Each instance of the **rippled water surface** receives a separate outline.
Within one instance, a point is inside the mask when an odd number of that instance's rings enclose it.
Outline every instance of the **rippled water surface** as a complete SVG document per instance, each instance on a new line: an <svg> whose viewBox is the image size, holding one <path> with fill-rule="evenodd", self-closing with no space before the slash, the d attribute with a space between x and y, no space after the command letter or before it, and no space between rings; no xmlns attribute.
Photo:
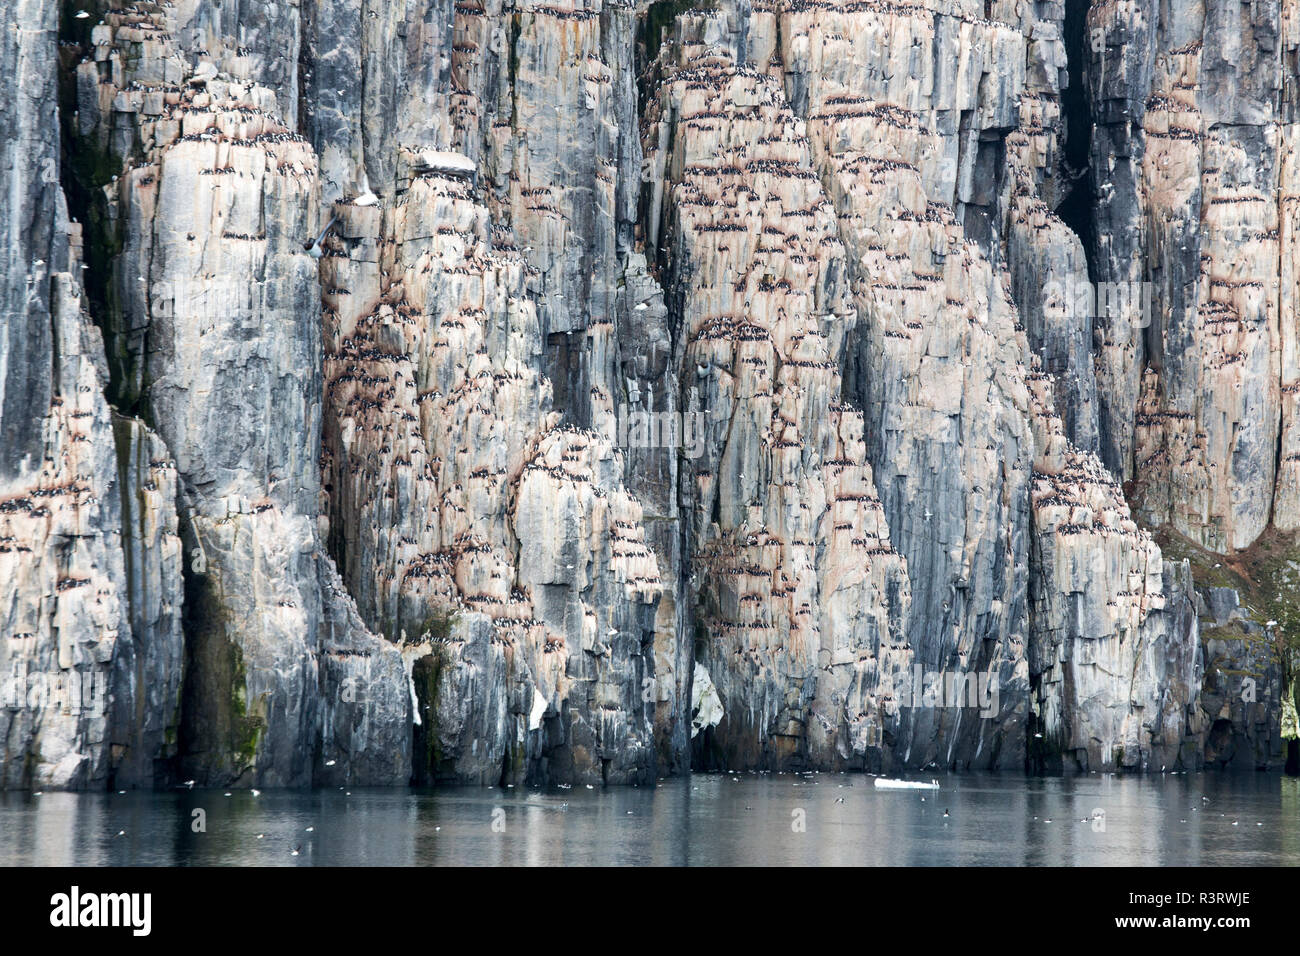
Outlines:
<svg viewBox="0 0 1300 956"><path fill-rule="evenodd" d="M466 788L304 791L191 791L113 794L0 793L0 865L484 865L488 864L731 865L839 864L844 865L1300 865L1300 780L1272 774L1212 774L1145 777L1032 778L1008 773L943 776L939 792L877 790L868 775L693 775L639 788L507 789ZM193 832L197 809L205 812L206 832Z"/></svg>

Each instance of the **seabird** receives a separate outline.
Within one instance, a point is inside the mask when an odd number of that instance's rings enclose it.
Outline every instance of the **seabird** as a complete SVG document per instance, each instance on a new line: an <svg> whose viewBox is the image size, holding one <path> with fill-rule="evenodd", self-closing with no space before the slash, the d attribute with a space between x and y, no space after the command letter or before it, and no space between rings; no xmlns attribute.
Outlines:
<svg viewBox="0 0 1300 956"><path fill-rule="evenodd" d="M315 258L320 258L322 253L321 244L325 236L337 220L337 216L332 216L329 221L314 240L309 240L304 243L304 249Z"/></svg>

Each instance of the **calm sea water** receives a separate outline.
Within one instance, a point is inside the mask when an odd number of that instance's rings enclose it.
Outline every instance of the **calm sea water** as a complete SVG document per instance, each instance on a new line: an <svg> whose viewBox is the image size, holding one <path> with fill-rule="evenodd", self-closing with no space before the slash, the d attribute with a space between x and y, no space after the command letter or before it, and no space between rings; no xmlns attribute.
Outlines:
<svg viewBox="0 0 1300 956"><path fill-rule="evenodd" d="M1006 773L941 776L939 792L876 790L868 775L692 775L637 788L507 789L468 788L288 791L192 791L112 794L0 793L0 865L639 865L1213 865L1217 866L1300 865L1300 780L1274 774L1030 777ZM204 811L207 832L194 832L195 810Z"/></svg>

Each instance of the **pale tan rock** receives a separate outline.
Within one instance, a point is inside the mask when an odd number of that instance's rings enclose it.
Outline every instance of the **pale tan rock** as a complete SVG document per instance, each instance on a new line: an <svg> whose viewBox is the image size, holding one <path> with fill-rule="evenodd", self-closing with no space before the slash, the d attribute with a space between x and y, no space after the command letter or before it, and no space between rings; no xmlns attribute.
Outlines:
<svg viewBox="0 0 1300 956"><path fill-rule="evenodd" d="M683 378L688 382L686 406L707 421L704 454L689 464L693 564L698 594L696 657L710 674L725 715L701 742L705 761L723 766L792 767L807 759L826 767L877 767L889 759L883 735L897 723L901 681L912 660L903 625L909 601L905 563L893 548L866 458L861 412L841 403L837 359L854 319L834 217L814 170L808 143L777 82L737 66L727 50L687 45L678 62L661 61L663 84L651 108L645 148L650 181L664 180L663 237L652 231L651 242L664 242L685 290Z"/></svg>

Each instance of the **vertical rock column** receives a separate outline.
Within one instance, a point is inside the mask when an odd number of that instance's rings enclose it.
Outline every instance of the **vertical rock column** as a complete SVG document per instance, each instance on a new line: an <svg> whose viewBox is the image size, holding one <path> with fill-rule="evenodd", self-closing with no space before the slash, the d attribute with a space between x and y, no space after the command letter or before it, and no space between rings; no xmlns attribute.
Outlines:
<svg viewBox="0 0 1300 956"><path fill-rule="evenodd" d="M415 756L421 775L485 782L536 780L620 782L646 778L654 764L651 638L659 579L654 554L646 547L640 509L621 487L622 461L603 434L565 424L552 406L550 383L539 373L538 315L524 288L528 265L461 181L412 171L390 207L335 205L339 223L322 259L326 308L326 484L330 505L330 542L365 618L403 648L420 702L422 752Z"/></svg>
<svg viewBox="0 0 1300 956"><path fill-rule="evenodd" d="M0 207L6 262L0 270L0 597L0 787L66 788L151 785L156 765L174 754L181 655L179 545L175 532L174 469L156 437L134 419L115 419L103 395L109 383L102 339L85 308L81 259L82 225L70 221L61 182L57 41L58 5L48 1L16 4L0 42L0 94L10 107L0 113L0 143L7 172Z"/></svg>
<svg viewBox="0 0 1300 956"><path fill-rule="evenodd" d="M649 181L664 183L661 208L652 208L651 235L667 268L668 299L681 309L677 336L684 344L681 408L705 417L704 454L683 464L682 497L694 600L695 659L708 673L723 708L720 722L696 740L696 765L731 767L879 767L890 761L889 737L899 721L900 687L911 659L905 628L909 596L905 563L893 548L866 457L861 412L842 401L837 361L855 316L847 298L843 254L831 210L814 171L802 122L793 115L777 82L736 64L732 51L702 43L721 22L704 15L680 20L677 41L661 52L657 98L650 104L645 146Z"/></svg>
<svg viewBox="0 0 1300 956"><path fill-rule="evenodd" d="M916 761L981 766L1018 766L1025 755L1026 719L1048 728L1028 756L1074 750L1080 766L1174 764L1194 723L1190 712L1199 680L1199 658L1185 577L1163 580L1159 549L1134 525L1118 487L1088 450L1097 440L1087 321L1071 303L1043 301L1039 286L1056 281L1065 293L1087 277L1081 247L1038 195L1052 150L1060 51L1037 46L1056 37L1055 26L983 21L961 11L933 18L920 10L844 10L822 5L782 15L782 57L789 84L806 101L814 153L831 192L858 284L857 386L876 425L881 487L907 492L884 500L913 576L912 644L929 669L989 675L1001 692L993 713L934 708L917 712L902 746ZM972 223L956 224L947 205L929 197L947 194L951 147L942 118L946 109L972 109L971 127L989 133L1008 129L1006 194L983 247L963 240ZM958 153L957 198L981 194L983 140L978 153ZM929 36L953 38L957 69L926 67ZM1063 401L1041 369L1043 362L1062 375ZM1028 299L1016 313L1012 282ZM885 44L865 42L874 33L889 37ZM990 265L984 248L1007 266Z"/></svg>
<svg viewBox="0 0 1300 956"><path fill-rule="evenodd" d="M930 199L929 189L943 196L956 171L972 160L936 119L946 110L973 110L972 128L1010 127L1024 59L1018 30L976 21L968 15L950 23L917 6L882 10L819 4L779 8L779 64L806 111L815 166L834 205L859 315L846 358L847 392L864 407L868 451L895 546L905 555L913 592L907 635L922 671L998 687L997 699L981 710L961 706L908 708L899 734L898 755L910 765L1021 767L1028 702L1026 587L1029 477L1033 451L1021 363L1025 355L1003 276L992 269L946 203ZM957 71L933 72L956 56ZM949 38L935 53L938 36Z"/></svg>
<svg viewBox="0 0 1300 956"><path fill-rule="evenodd" d="M133 382L130 389L176 460L180 524L186 547L186 680L182 700L180 773L211 784L301 785L317 781L400 782L409 778L409 692L385 682L401 672L400 654L362 629L324 558L318 535L321 348L316 261L303 250L318 223L319 188L312 148L276 118L276 93L255 83L235 81L203 53L189 53L183 44L209 35L176 25L180 12L143 5L110 14L93 32L94 55L78 67L81 133L124 161L120 175L105 188L106 209L120 250L113 260L113 348Z"/></svg>
<svg viewBox="0 0 1300 956"><path fill-rule="evenodd" d="M1297 44L1294 3L1242 9L1211 0L1164 18L1150 4L1095 4L1088 14L1087 74L1092 108L1100 118L1091 156L1095 176L1106 178L1094 204L1099 280L1148 281L1153 285L1151 318L1136 313L1099 330L1098 366L1107 462L1124 478L1133 477L1143 521L1169 527L1212 552L1245 549L1258 540L1275 512L1288 529L1295 511L1287 458L1279 464L1278 441L1291 419L1283 354L1291 323L1284 310L1289 269L1284 237L1294 165L1286 159L1295 102L1287 71Z"/></svg>
<svg viewBox="0 0 1300 956"><path fill-rule="evenodd" d="M1188 563L1168 565L1148 532L1137 527L1118 483L1095 455L1078 450L1068 439L1062 422L1053 414L1052 381L1035 363L1027 378L1033 403L1037 452L1033 477L1030 599L1031 633L1029 658L1034 720L1029 754L1032 768L1089 770L1134 769L1155 771L1201 768L1199 736L1205 728L1197 706L1204 666Z"/></svg>
<svg viewBox="0 0 1300 956"><path fill-rule="evenodd" d="M679 419L674 373L677 360L659 284L649 272L637 228L642 164L637 85L633 68L640 21L635 3L605 0L558 2L456 3L450 56L451 114L456 147L479 162L478 179L495 225L508 229L531 268L527 289L537 297L544 371L552 383L555 405L578 424L596 429L620 445L627 488L645 509L647 537L669 586L660 594L655 631L657 723L661 758L667 766L681 766L687 758L691 664L685 610L677 601L681 575L680 524L676 492L680 445L657 436L629 441L633 417L660 423Z"/></svg>

